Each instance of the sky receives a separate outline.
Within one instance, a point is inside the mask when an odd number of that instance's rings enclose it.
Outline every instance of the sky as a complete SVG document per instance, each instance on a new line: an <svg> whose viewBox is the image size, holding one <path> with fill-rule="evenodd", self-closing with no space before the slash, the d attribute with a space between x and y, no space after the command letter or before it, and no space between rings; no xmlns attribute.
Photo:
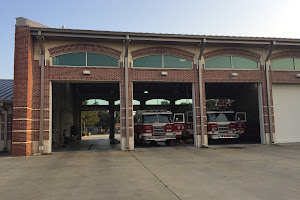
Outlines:
<svg viewBox="0 0 300 200"><path fill-rule="evenodd" d="M24 17L53 28L61 28L63 24L68 29L102 30L105 31L118 31L183 34L237 36L264 37L293 38L300 38L300 28L299 24L300 14L299 10L300 6L300 0L125 0L53 0L49 1L31 0L0 0L0 18L1 22L0 41L0 79L13 79L15 18L20 17Z"/></svg>

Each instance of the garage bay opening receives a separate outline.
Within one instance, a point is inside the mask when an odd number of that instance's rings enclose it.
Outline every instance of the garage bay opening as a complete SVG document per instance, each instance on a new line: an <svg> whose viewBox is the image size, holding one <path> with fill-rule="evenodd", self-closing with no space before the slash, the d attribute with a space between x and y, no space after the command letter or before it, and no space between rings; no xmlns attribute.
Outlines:
<svg viewBox="0 0 300 200"><path fill-rule="evenodd" d="M194 135L192 130L193 122L193 117L192 83L172 82L173 83L165 82L134 82L133 96L134 120L134 132L135 146L163 146L174 145L193 144Z"/></svg>
<svg viewBox="0 0 300 200"><path fill-rule="evenodd" d="M209 144L249 143L261 143L260 132L259 97L258 83L205 83L206 95L206 104L207 126L207 131L209 142Z"/></svg>
<svg viewBox="0 0 300 200"><path fill-rule="evenodd" d="M119 83L90 83L86 82L82 83L62 83L56 82L52 84L52 147L53 151L69 151L92 150L100 150L121 149L120 144L120 100Z"/></svg>

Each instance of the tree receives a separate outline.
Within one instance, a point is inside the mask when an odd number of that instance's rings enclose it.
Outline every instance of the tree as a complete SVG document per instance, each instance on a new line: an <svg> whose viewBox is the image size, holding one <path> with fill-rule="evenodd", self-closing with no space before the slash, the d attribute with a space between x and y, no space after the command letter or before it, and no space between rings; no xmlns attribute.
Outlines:
<svg viewBox="0 0 300 200"><path fill-rule="evenodd" d="M169 101L163 100L162 102L161 100L161 105L170 105Z"/></svg>
<svg viewBox="0 0 300 200"><path fill-rule="evenodd" d="M98 121L97 126L101 126L102 128L106 130L109 129L109 112L107 111L102 111L104 110L98 112L99 123Z"/></svg>
<svg viewBox="0 0 300 200"><path fill-rule="evenodd" d="M117 123L120 123L120 111L115 111L116 115L115 121L115 125Z"/></svg>
<svg viewBox="0 0 300 200"><path fill-rule="evenodd" d="M98 111L82 111L82 124L85 130L85 127L89 127L93 126L99 122Z"/></svg>

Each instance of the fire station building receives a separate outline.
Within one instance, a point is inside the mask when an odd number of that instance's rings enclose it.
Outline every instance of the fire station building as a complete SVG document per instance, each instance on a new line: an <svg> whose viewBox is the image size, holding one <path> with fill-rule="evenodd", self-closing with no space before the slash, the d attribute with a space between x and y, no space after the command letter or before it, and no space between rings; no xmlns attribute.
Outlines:
<svg viewBox="0 0 300 200"><path fill-rule="evenodd" d="M193 122L194 146L199 147L208 146L206 110L206 100L214 98L233 98L237 104L237 110L247 112L247 133L263 144L300 142L300 108L298 104L300 100L300 39L244 37L163 34L99 31L51 28L24 18L17 18L15 33L15 53L12 128L11 151L13 156L25 156L40 153L50 153L63 136L81 135L81 110L109 110L112 117L114 111L120 111L121 150L134 150L134 110L165 108L179 113L186 105L193 113ZM81 103L90 99L101 99L106 101L108 105L98 105L91 108ZM146 104L150 99L164 99L167 104L157 105ZM193 103L189 104L181 103L188 100Z"/></svg>

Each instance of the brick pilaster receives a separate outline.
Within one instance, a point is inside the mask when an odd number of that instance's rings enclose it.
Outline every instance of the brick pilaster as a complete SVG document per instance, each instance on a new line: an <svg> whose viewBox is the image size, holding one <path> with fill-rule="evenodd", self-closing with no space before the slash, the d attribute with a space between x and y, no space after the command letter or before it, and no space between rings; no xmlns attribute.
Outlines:
<svg viewBox="0 0 300 200"><path fill-rule="evenodd" d="M32 105L32 99L33 79L32 75L33 55L33 46L29 27L16 26L15 35L15 44L14 77L14 89L13 114L12 137L12 156L26 156L31 154L31 134Z"/></svg>

